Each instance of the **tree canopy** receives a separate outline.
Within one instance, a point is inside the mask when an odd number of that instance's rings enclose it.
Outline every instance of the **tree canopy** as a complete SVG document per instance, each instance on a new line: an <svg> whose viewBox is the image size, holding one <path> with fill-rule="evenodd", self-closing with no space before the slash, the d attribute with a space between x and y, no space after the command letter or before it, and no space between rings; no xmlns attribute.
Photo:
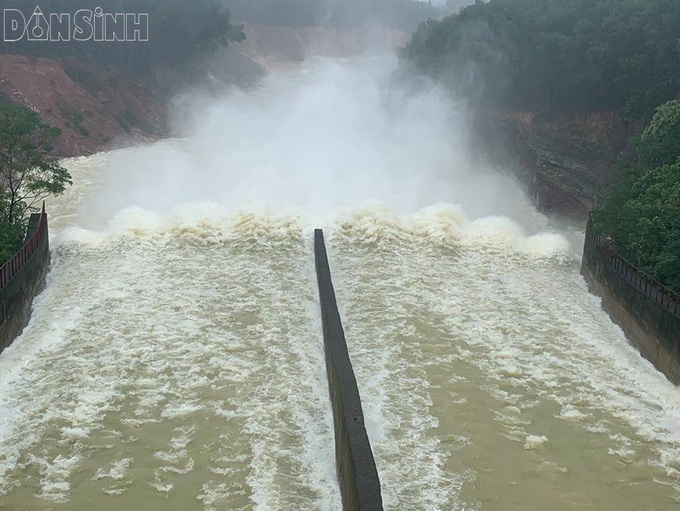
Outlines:
<svg viewBox="0 0 680 511"><path fill-rule="evenodd" d="M51 13L68 13L72 15L78 10L85 9L93 11L100 7L107 13L148 13L148 41L98 41L91 39L84 41L68 41L54 42L30 41L25 37L15 42L0 42L0 51L56 58L71 56L95 59L101 64L115 67L123 71L139 75L147 73L157 66L167 66L180 65L197 58L216 48L245 39L241 26L232 25L230 13L222 0L144 0L112 0L104 3L99 0L80 0L75 6L71 0L43 0L39 4L43 13L47 16ZM20 9L28 21L36 4L28 4L21 0L6 0L5 8Z"/></svg>
<svg viewBox="0 0 680 511"><path fill-rule="evenodd" d="M638 149L641 162L646 168L650 169L664 165L674 164L680 155L680 100L675 100L667 103L658 108L654 117L641 136L638 145Z"/></svg>
<svg viewBox="0 0 680 511"><path fill-rule="evenodd" d="M412 31L422 21L431 17L439 17L445 11L429 3L417 0L223 0L239 21L266 25L296 27L315 26L319 25L340 28L363 28L378 25L388 28ZM466 2L469 0L451 0L455 2Z"/></svg>
<svg viewBox="0 0 680 511"><path fill-rule="evenodd" d="M593 213L596 228L612 238L618 251L642 270L676 291L680 291L680 101L675 100L661 106L637 143L637 160L618 164L616 178L612 192L602 207Z"/></svg>
<svg viewBox="0 0 680 511"><path fill-rule="evenodd" d="M428 20L419 26L403 53L405 59L427 73L490 105L513 108L551 111L612 108L637 118L653 111L656 106L680 95L680 43L677 36L680 23L680 2L672 0L494 0L488 3L479 1L440 21Z"/></svg>
<svg viewBox="0 0 680 511"><path fill-rule="evenodd" d="M37 211L43 199L50 195L60 195L71 182L71 176L49 153L52 149L51 142L60 134L60 130L43 123L35 112L24 107L13 104L0 104L0 259L2 263L20 248L24 233L27 216L31 211Z"/></svg>

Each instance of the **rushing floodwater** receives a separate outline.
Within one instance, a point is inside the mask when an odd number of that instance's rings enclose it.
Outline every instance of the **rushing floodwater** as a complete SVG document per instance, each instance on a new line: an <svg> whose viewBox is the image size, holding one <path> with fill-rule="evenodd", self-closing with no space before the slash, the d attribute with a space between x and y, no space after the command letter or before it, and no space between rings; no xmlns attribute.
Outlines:
<svg viewBox="0 0 680 511"><path fill-rule="evenodd" d="M680 392L630 347L580 278L577 250L562 234L553 232L509 184L485 175L469 175L450 188L436 171L424 182L388 182L384 169L402 165L403 178L417 162L426 162L424 173L453 156L449 151L434 152L443 144L434 105L420 97L416 111L433 111L429 122L411 132L412 113L379 117L384 98L352 74L333 67L301 74L305 101L278 83L283 102L272 105L266 88L261 111L239 99L249 116L237 120L238 131L217 130L212 120L204 130L239 141L213 159L205 136L68 161L75 186L48 205L52 234L52 267L46 290L38 297L29 326L15 344L0 355L0 509L12 511L167 510L340 510L312 249L312 228L324 227L333 275L381 480L386 510L675 510L680 504ZM306 133L319 145L308 163L300 155L310 146L294 147L295 137L329 95L347 106L333 119L352 132L352 145L337 144L337 125L328 123L329 141L312 124ZM236 208L218 194L227 187L234 197L259 191L266 202L280 194L314 195L313 208ZM496 206L505 197L533 236L507 218L486 215L474 197L481 188ZM353 196L359 190L360 198L408 196L409 209L335 199ZM259 140L269 110L284 112L285 129ZM273 163L281 160L285 170L308 166L284 192ZM241 168L251 153L257 156L251 173L229 181L214 169ZM347 175L343 169L361 156L379 171L367 176ZM362 146L362 128L380 134L391 125L389 135ZM447 205L426 206L456 192L463 209ZM323 157L340 173L317 170ZM335 72L336 89L319 85ZM319 184L331 185L331 195L319 195ZM144 209L129 204L154 204Z"/></svg>
<svg viewBox="0 0 680 511"><path fill-rule="evenodd" d="M332 434L318 324L314 275L307 242L295 223L243 216L223 223L190 222L191 212L168 221L134 210L118 219L125 227L100 233L78 230L62 232L53 246L53 266L46 291L40 296L30 325L19 342L1 358L3 415L10 414L10 423L4 425L0 466L0 508L16 510L59 509L284 509L335 509L338 499L332 461Z"/></svg>
<svg viewBox="0 0 680 511"><path fill-rule="evenodd" d="M389 509L571 510L676 509L680 500L680 392L643 360L601 310L578 273L578 264L552 235L523 238L507 220L458 221L454 211L428 211L410 221L363 211L344 223L329 242L334 278L383 488L385 501Z"/></svg>

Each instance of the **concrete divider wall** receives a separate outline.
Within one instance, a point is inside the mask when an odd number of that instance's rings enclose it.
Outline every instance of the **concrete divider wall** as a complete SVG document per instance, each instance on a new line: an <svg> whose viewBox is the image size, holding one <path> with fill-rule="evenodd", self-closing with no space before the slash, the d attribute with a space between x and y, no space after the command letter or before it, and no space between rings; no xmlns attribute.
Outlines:
<svg viewBox="0 0 680 511"><path fill-rule="evenodd" d="M603 307L615 323L619 325L644 357L650 361L675 384L680 384L680 298L657 282L647 277L613 250L610 240L593 232L592 223L589 221L586 231L582 268L582 272L593 292L602 297Z"/></svg>
<svg viewBox="0 0 680 511"><path fill-rule="evenodd" d="M383 509L379 479L373 455L365 427L359 392L350 359L335 296L322 230L315 230L315 256L321 308L325 354L330 397L332 404L334 422L337 472L342 496L344 510L378 511Z"/></svg>
<svg viewBox="0 0 680 511"><path fill-rule="evenodd" d="M21 250L5 265L0 270L0 353L12 343L16 337L20 335L27 323L30 316L32 301L43 286L50 261L47 216L43 209L42 213L33 214L30 219L25 243Z"/></svg>

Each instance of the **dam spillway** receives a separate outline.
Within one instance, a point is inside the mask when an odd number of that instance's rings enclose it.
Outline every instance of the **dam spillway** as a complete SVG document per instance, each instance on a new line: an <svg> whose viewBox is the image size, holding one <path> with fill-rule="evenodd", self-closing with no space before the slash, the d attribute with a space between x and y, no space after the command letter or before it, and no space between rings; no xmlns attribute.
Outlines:
<svg viewBox="0 0 680 511"><path fill-rule="evenodd" d="M447 137L434 95L417 98L416 107L401 96L381 95L378 86L336 62L267 87L257 101L242 97L205 113L199 135L67 161L75 186L49 203L52 263L45 290L35 301L31 321L21 337L0 356L0 509L36 511L57 510L179 509L183 511L341 509L313 248L314 228L322 226L338 303L386 510L570 511L574 509L676 509L680 495L680 392L639 355L605 313L579 274L582 232L554 226L515 196L509 181L465 169L453 150L439 151ZM340 106L334 114L317 119L329 96ZM416 122L426 111L429 124ZM516 207L504 209L508 196Z"/></svg>
<svg viewBox="0 0 680 511"><path fill-rule="evenodd" d="M9 509L85 509L94 498L101 509L173 503L185 509L342 509L335 467L333 425L326 376L310 228L291 217L222 214L209 204L162 217L135 209L123 213L107 231L66 229L54 240L53 265L45 291L38 297L29 326L19 340L2 355L2 463L0 503ZM502 225L466 224L453 234L456 217L444 211L426 211L412 218L363 210L326 228L334 282L381 484L385 509L462 509L471 502L481 509L543 509L547 502L566 511L575 501L585 506L655 501L657 510L674 508L677 449L673 418L677 391L630 347L587 290L576 265L550 238L517 238Z"/></svg>
<svg viewBox="0 0 680 511"><path fill-rule="evenodd" d="M53 252L53 269L24 335L3 356L3 379L18 369L22 377L3 391L3 423L2 496L2 509L37 509L58 504L67 509L85 509L96 496L98 509L137 508L142 502L153 506L170 500L177 509L246 509L259 506L280 509L333 508L336 486L323 351L317 334L318 308L312 261L302 237L292 232L276 235L276 224L250 223L244 218L241 233L217 233L213 226L189 228L177 225L142 231L134 229L110 237L80 231Z"/></svg>

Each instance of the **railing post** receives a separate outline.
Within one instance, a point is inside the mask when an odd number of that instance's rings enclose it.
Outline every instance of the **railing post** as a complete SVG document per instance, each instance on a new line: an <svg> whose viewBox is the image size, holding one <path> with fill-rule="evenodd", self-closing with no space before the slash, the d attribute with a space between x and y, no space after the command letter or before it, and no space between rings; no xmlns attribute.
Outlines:
<svg viewBox="0 0 680 511"><path fill-rule="evenodd" d="M40 244L46 232L47 224L45 201L43 202L37 228L29 240L25 241L21 248L0 268L0 288L5 287L19 272L27 263Z"/></svg>
<svg viewBox="0 0 680 511"><path fill-rule="evenodd" d="M651 300L676 316L680 315L680 295L657 281L647 276L631 263L619 255L613 247L610 239L601 235L595 235L592 230L592 220L589 220L586 229L586 242L591 242L597 249L602 259L609 265L610 269L617 273L628 283Z"/></svg>

